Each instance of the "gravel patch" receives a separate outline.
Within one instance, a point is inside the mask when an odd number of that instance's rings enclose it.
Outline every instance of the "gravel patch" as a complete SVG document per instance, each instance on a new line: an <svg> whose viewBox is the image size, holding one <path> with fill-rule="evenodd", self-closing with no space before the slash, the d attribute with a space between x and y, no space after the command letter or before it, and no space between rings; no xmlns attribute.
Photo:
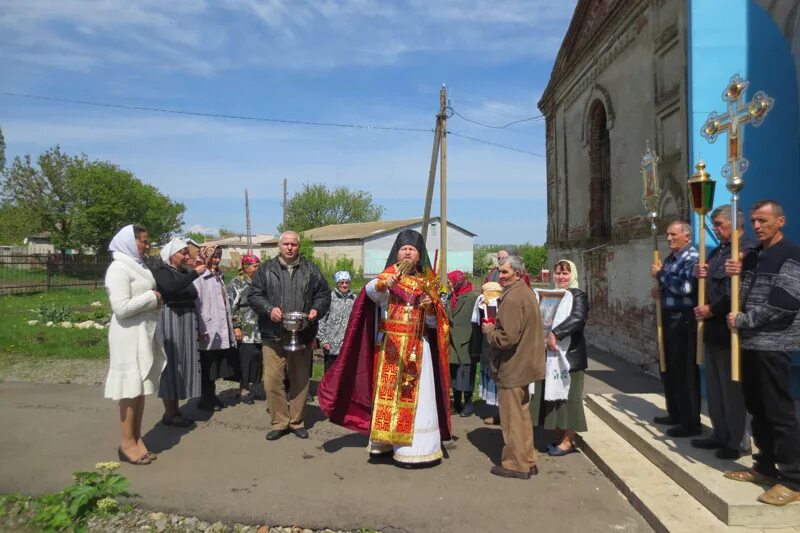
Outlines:
<svg viewBox="0 0 800 533"><path fill-rule="evenodd" d="M326 529L316 530L295 526L250 525L237 523L209 522L193 517L134 509L129 511L123 511L110 515L90 517L85 524L87 533L116 533L137 532L160 533L352 533L348 531ZM0 531L35 531L35 527L30 522L30 511L7 508L5 513L0 515ZM369 532L381 533L370 529L362 529L351 532Z"/></svg>
<svg viewBox="0 0 800 533"><path fill-rule="evenodd" d="M104 383L108 368L108 360L84 359L27 358L20 356L0 360L0 381L12 382L55 383L62 384L66 383L86 385L100 385Z"/></svg>

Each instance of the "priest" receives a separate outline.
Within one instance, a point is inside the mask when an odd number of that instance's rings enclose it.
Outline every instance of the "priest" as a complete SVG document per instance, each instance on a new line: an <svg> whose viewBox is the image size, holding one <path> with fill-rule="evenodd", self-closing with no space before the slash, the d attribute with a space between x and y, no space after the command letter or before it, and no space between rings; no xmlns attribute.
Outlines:
<svg viewBox="0 0 800 533"><path fill-rule="evenodd" d="M437 465L443 456L441 441L451 439L449 388L449 328L445 310L438 297L439 281L431 270L422 234L407 228L399 233L387 259L385 270L366 285L356 300L339 356L320 384L318 391L320 407L332 422L369 435L369 452L371 456L391 455L397 465L411 468Z"/></svg>

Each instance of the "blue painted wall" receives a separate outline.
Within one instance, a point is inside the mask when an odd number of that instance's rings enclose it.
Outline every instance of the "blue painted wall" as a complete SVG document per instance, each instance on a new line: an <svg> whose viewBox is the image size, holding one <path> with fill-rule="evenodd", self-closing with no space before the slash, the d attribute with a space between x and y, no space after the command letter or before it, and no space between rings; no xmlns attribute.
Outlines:
<svg viewBox="0 0 800 533"><path fill-rule="evenodd" d="M720 172L726 158L725 136L720 136L715 144L709 144L699 133L710 111L725 112L725 102L720 97L731 76L737 72L751 83L745 96L748 102L757 91L762 90L775 99L775 106L760 127L745 126L743 150L745 157L750 160L750 168L745 175L745 186L740 196L740 205L749 221L749 206L758 199L773 198L783 203L787 213L786 236L796 242L800 242L800 117L798 113L798 94L797 79L789 44L771 18L754 0L688 0L689 25L688 52L688 113L690 152L692 156L687 176L694 172L694 163L701 158L706 161L708 170L717 182L715 205L731 202ZM800 355L795 353L793 379L795 396L800 397ZM747 233L752 238L750 227L746 222Z"/></svg>

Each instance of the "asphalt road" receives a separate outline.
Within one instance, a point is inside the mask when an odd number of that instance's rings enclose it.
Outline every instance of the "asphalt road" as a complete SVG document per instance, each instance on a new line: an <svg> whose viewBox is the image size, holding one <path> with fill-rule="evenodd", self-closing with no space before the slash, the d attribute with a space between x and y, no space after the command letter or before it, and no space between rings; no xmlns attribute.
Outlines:
<svg viewBox="0 0 800 533"><path fill-rule="evenodd" d="M651 531L647 524L596 467L579 452L558 459L540 454L540 475L526 481L499 478L488 473L491 465L498 462L503 440L499 428L485 426L478 417L452 419L456 440L448 446L446 459L436 468L408 471L386 462L368 463L365 437L326 422L315 404L308 407L307 422L311 437L305 441L289 435L275 442L267 442L268 416L263 402L229 407L209 418L189 405L185 411L199 420L195 428L180 430L160 425L160 403L149 396L145 415L146 443L160 458L149 466L123 465L122 472L131 479L140 506L149 509L197 516L205 520L336 529L372 528L387 531L540 530L549 531ZM0 394L0 493L19 492L34 494L57 490L70 482L72 471L92 468L97 461L116 460L118 429L116 404L102 398L102 388L94 386L17 383L1 383ZM658 381L603 355L591 362L585 392L658 392ZM551 439L549 432L537 431L536 446L543 450Z"/></svg>

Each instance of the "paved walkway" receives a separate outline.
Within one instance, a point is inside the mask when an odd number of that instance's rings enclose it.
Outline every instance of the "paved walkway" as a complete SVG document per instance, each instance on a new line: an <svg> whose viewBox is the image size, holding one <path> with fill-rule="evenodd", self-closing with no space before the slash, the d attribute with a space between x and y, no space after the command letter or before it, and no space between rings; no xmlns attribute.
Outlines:
<svg viewBox="0 0 800 533"><path fill-rule="evenodd" d="M206 520L341 529L373 528L388 531L526 530L583 531L650 531L649 527L599 470L580 453L558 459L540 455L540 475L529 481L501 479L489 474L489 467L498 461L503 439L498 428L487 427L476 417L453 419L455 439L442 466L410 472L387 463L367 464L366 438L326 422L316 406L309 407L306 421L312 438L302 441L291 434L274 443L263 440L269 421L262 402L231 407L204 419L190 404L186 411L200 421L194 429L178 430L159 424L160 404L149 397L145 413L146 443L160 458L152 465L141 467L126 465L121 469L141 496L139 503L144 508L197 516ZM58 490L70 481L73 470L91 469L96 461L116 459L117 413L114 403L102 399L102 388L92 386L1 383L0 396L0 494L17 491L34 494ZM585 392L658 392L659 382L612 358L599 356L591 362ZM544 448L551 437L546 431L537 432L537 448Z"/></svg>

